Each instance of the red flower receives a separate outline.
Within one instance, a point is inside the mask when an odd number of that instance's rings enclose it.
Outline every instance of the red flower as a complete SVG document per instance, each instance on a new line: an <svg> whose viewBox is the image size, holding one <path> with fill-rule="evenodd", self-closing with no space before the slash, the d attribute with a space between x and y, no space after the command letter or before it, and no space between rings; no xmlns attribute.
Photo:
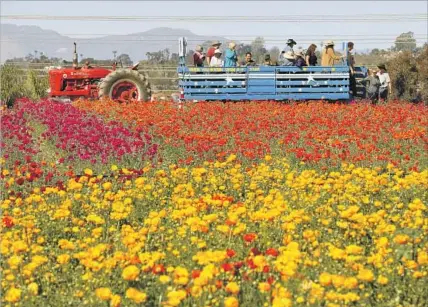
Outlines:
<svg viewBox="0 0 428 307"><path fill-rule="evenodd" d="M235 269L240 269L243 265L244 263L241 261L237 261L239 262L235 262L234 265Z"/></svg>
<svg viewBox="0 0 428 307"><path fill-rule="evenodd" d="M248 233L243 236L244 241L248 242L249 243L250 243L256 239L257 237L258 236L254 233Z"/></svg>
<svg viewBox="0 0 428 307"><path fill-rule="evenodd" d="M141 263L141 262L138 256L134 256L130 259L130 263L133 264L137 264Z"/></svg>
<svg viewBox="0 0 428 307"><path fill-rule="evenodd" d="M278 250L274 249L275 248L270 248L266 250L266 255L271 255L269 256L277 257L279 254Z"/></svg>
<svg viewBox="0 0 428 307"><path fill-rule="evenodd" d="M269 284L273 284L275 280L273 276L269 276L271 277L268 277L267 281Z"/></svg>
<svg viewBox="0 0 428 307"><path fill-rule="evenodd" d="M195 279L199 277L201 273L201 271L199 270L193 270L191 274L192 278Z"/></svg>
<svg viewBox="0 0 428 307"><path fill-rule="evenodd" d="M4 227L10 228L14 226L13 218L12 218L9 216L4 216L2 219L2 223Z"/></svg>
<svg viewBox="0 0 428 307"><path fill-rule="evenodd" d="M236 254L236 252L232 249L227 249L226 252L228 257L231 258L235 256Z"/></svg>
<svg viewBox="0 0 428 307"><path fill-rule="evenodd" d="M152 270L153 275L154 274L161 274L165 272L165 267L161 264L155 264Z"/></svg>
<svg viewBox="0 0 428 307"><path fill-rule="evenodd" d="M265 273L269 273L270 269L268 265L266 265L265 267L264 265L263 272Z"/></svg>
<svg viewBox="0 0 428 307"><path fill-rule="evenodd" d="M24 183L25 179L22 177L21 177L17 179L16 182L18 185L22 185Z"/></svg>
<svg viewBox="0 0 428 307"><path fill-rule="evenodd" d="M232 271L234 267L231 263L225 263L221 265L222 268L225 272Z"/></svg>
<svg viewBox="0 0 428 307"><path fill-rule="evenodd" d="M252 259L248 259L250 260L247 260L247 266L251 269L255 269L256 267L256 265L254 263Z"/></svg>
<svg viewBox="0 0 428 307"><path fill-rule="evenodd" d="M251 248L251 253L255 256L262 254L261 253L259 249L254 247L255 248Z"/></svg>

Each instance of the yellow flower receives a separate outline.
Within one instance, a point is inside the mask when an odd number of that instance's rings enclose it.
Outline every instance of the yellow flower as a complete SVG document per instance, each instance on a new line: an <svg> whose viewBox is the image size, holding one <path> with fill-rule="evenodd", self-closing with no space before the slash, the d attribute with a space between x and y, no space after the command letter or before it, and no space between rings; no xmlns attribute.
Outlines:
<svg viewBox="0 0 428 307"><path fill-rule="evenodd" d="M110 306L113 307L119 307L121 303L121 296L117 295L113 295L110 302Z"/></svg>
<svg viewBox="0 0 428 307"><path fill-rule="evenodd" d="M87 168L85 169L84 170L84 174L88 176L92 176L93 175L93 171L91 169Z"/></svg>
<svg viewBox="0 0 428 307"><path fill-rule="evenodd" d="M229 297L225 298L224 302L224 306L227 307L239 307L239 301L234 297Z"/></svg>
<svg viewBox="0 0 428 307"><path fill-rule="evenodd" d="M357 255L362 253L363 252L363 248L359 246L355 245L350 245L346 247L346 253L348 254L352 254Z"/></svg>
<svg viewBox="0 0 428 307"><path fill-rule="evenodd" d="M163 284L165 284L171 281L171 278L169 276L165 275L161 275L159 278L159 281Z"/></svg>
<svg viewBox="0 0 428 307"><path fill-rule="evenodd" d="M394 242L401 245L407 244L410 239L411 238L407 235L397 235L396 237L395 235Z"/></svg>
<svg viewBox="0 0 428 307"><path fill-rule="evenodd" d="M332 281L332 276L328 273L325 272L323 273L319 276L319 281L322 286L327 286L331 285Z"/></svg>
<svg viewBox="0 0 428 307"><path fill-rule="evenodd" d="M102 287L104 288L97 288L95 291L96 296L100 299L104 301L109 301L112 296L112 293L110 289L108 288Z"/></svg>
<svg viewBox="0 0 428 307"><path fill-rule="evenodd" d="M283 297L275 297L272 302L272 307L290 307L292 306L292 302L289 298Z"/></svg>
<svg viewBox="0 0 428 307"><path fill-rule="evenodd" d="M200 297L202 293L202 288L200 286L196 285L191 288L191 295L194 297Z"/></svg>
<svg viewBox="0 0 428 307"><path fill-rule="evenodd" d="M419 265L427 265L428 263L428 253L424 251L419 251L421 252L418 252L417 256L417 260Z"/></svg>
<svg viewBox="0 0 428 307"><path fill-rule="evenodd" d="M27 244L24 241L20 240L18 241L17 241L12 244L12 248L15 253L18 253L26 251L28 248Z"/></svg>
<svg viewBox="0 0 428 307"><path fill-rule="evenodd" d="M71 257L67 254L62 254L57 257L57 262L62 265L67 263L69 262Z"/></svg>
<svg viewBox="0 0 428 307"><path fill-rule="evenodd" d="M172 291L167 294L167 298L168 298L167 304L172 306L176 306L180 305L181 301L186 298L187 294L186 291L182 290L178 290L176 291Z"/></svg>
<svg viewBox="0 0 428 307"><path fill-rule="evenodd" d="M14 303L19 302L21 298L22 290L18 289L14 287L12 287L6 292L5 299L7 302Z"/></svg>
<svg viewBox="0 0 428 307"><path fill-rule="evenodd" d="M118 166L114 165L112 165L111 168L112 171L114 171L118 170Z"/></svg>
<svg viewBox="0 0 428 307"><path fill-rule="evenodd" d="M112 186L112 183L110 182L106 182L102 184L103 189L107 191L110 190L111 190Z"/></svg>
<svg viewBox="0 0 428 307"><path fill-rule="evenodd" d="M181 285L185 285L187 284L189 280L188 275L189 277L189 274L186 268L180 267L176 267L173 273L174 283L177 284Z"/></svg>
<svg viewBox="0 0 428 307"><path fill-rule="evenodd" d="M27 288L30 294L35 296L38 295L39 289L38 285L36 284L38 283L33 282L31 283L27 286Z"/></svg>
<svg viewBox="0 0 428 307"><path fill-rule="evenodd" d="M372 282L374 279L374 275L372 271L367 269L361 269L358 274L357 278L362 281L367 282Z"/></svg>
<svg viewBox="0 0 428 307"><path fill-rule="evenodd" d="M269 292L271 288L270 284L266 282L260 282L258 286L259 291L263 293Z"/></svg>
<svg viewBox="0 0 428 307"><path fill-rule="evenodd" d="M235 295L238 293L239 293L240 288L239 285L235 282L229 282L226 287L225 289L226 291L231 293Z"/></svg>
<svg viewBox="0 0 428 307"><path fill-rule="evenodd" d="M378 283L382 285L386 285L388 282L388 278L384 277L385 276L380 275L377 280Z"/></svg>
<svg viewBox="0 0 428 307"><path fill-rule="evenodd" d="M7 262L8 262L10 268L13 269L17 269L18 267L22 262L22 257L18 256L13 256L9 258Z"/></svg>
<svg viewBox="0 0 428 307"><path fill-rule="evenodd" d="M335 288L339 288L343 286L345 281L345 277L340 275L333 275L332 278L332 282Z"/></svg>
<svg viewBox="0 0 428 307"><path fill-rule="evenodd" d="M147 299L147 295L143 292L136 290L138 289L133 288L129 288L126 292L126 297L138 304L141 303L145 302Z"/></svg>
<svg viewBox="0 0 428 307"><path fill-rule="evenodd" d="M253 262L255 266L256 266L258 270L263 270L264 267L268 264L264 256L262 255L258 255L254 257Z"/></svg>
<svg viewBox="0 0 428 307"><path fill-rule="evenodd" d="M136 280L139 274L140 274L140 270L137 266L133 265L129 265L131 266L128 266L123 270L122 275L123 279L131 281Z"/></svg>
<svg viewBox="0 0 428 307"><path fill-rule="evenodd" d="M358 280L354 277L347 277L349 278L345 278L344 283L344 285L343 286L347 289L354 289L358 287Z"/></svg>

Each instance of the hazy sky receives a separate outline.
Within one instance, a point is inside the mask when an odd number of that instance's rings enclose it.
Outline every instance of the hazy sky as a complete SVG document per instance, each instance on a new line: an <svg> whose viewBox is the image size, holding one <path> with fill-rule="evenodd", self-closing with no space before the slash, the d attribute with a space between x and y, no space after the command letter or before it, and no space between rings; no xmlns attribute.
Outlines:
<svg viewBox="0 0 428 307"><path fill-rule="evenodd" d="M37 25L43 28L54 30L62 34L74 37L92 37L96 34L126 34L145 31L157 27L167 27L187 29L199 35L218 35L240 40L250 40L258 35L266 37L267 46L282 46L285 39L291 37L305 45L312 40L316 43L329 38L338 40L348 35L356 44L357 50L376 47L386 48L391 46L396 36L403 32L413 31L419 45L427 41L428 31L428 20L384 22L361 21L349 23L339 22L275 22L271 21L259 22L234 22L232 17L229 22L155 21L87 21L65 20L13 20L2 17L0 22L22 25ZM69 1L65 2L55 1L1 1L1 15L36 15L69 16L95 15L100 16L251 16L312 15L322 16L326 15L403 14L428 14L428 1L303 1L297 2L233 1L178 1L138 2L116 1Z"/></svg>

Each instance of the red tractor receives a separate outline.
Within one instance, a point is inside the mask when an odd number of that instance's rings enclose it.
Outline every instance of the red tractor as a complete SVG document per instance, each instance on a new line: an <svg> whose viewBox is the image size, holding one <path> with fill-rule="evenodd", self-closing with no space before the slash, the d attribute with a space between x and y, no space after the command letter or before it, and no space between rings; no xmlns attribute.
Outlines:
<svg viewBox="0 0 428 307"><path fill-rule="evenodd" d="M74 43L74 48L73 67L61 68L53 69L49 70L49 84L50 82L49 96L61 100L75 100L80 98L95 99L106 97L119 102L138 101L149 101L151 96L150 85L145 75L137 71L138 64L128 68L120 68L116 69L116 63L114 63L111 70L102 68L93 68L87 63L82 67L78 67L78 61L76 47L76 43Z"/></svg>

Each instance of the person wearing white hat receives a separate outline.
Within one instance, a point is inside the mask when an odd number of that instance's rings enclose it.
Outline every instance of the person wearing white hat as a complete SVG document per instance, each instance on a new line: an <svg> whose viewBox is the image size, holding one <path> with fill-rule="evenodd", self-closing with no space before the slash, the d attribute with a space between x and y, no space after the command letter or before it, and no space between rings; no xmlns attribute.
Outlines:
<svg viewBox="0 0 428 307"><path fill-rule="evenodd" d="M220 49L216 49L214 52L214 56L211 59L210 63L210 67L222 67L224 66L224 62L221 58L222 52Z"/></svg>
<svg viewBox="0 0 428 307"><path fill-rule="evenodd" d="M215 56L214 55L215 50L220 48L221 44L221 42L217 41L213 41L211 46L207 51L206 58L208 66L209 64L210 66L211 58Z"/></svg>
<svg viewBox="0 0 428 307"><path fill-rule="evenodd" d="M293 52L289 51L288 52L282 53L281 56L282 56L281 61L281 66L294 66L295 64L295 56Z"/></svg>
<svg viewBox="0 0 428 307"><path fill-rule="evenodd" d="M334 47L335 43L331 40L329 40L325 42L324 47L322 54L322 58L321 63L322 66L333 66L339 62L344 56L339 56L335 54Z"/></svg>

